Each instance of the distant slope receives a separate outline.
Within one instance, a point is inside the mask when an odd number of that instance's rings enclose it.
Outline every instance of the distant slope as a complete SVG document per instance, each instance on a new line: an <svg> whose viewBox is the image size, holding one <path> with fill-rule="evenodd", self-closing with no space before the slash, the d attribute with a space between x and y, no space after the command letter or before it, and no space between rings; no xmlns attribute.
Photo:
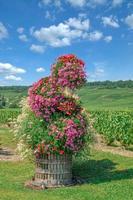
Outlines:
<svg viewBox="0 0 133 200"><path fill-rule="evenodd" d="M104 110L102 109L111 110L133 110L133 88L117 88L109 89L97 87L92 87L86 86L78 91L78 95L80 96L84 106L89 110Z"/></svg>
<svg viewBox="0 0 133 200"><path fill-rule="evenodd" d="M0 87L0 101L2 96L3 97L4 96L6 103L6 107L15 108L19 106L19 103L22 98L22 97L27 96L27 93L28 87L24 86L8 86L4 87Z"/></svg>
<svg viewBox="0 0 133 200"><path fill-rule="evenodd" d="M76 93L80 96L84 106L89 110L133 110L133 81L129 80L130 81L121 81L113 82L109 81L99 82L88 83ZM1 97L3 95L6 99L6 107L14 107L14 106L19 104L20 101L23 96L27 96L28 86L8 86L4 87L0 87L0 93Z"/></svg>

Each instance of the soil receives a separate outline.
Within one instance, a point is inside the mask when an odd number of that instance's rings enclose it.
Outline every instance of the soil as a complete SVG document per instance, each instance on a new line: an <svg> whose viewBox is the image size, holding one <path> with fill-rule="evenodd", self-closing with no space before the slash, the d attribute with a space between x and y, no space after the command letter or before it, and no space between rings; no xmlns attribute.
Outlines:
<svg viewBox="0 0 133 200"><path fill-rule="evenodd" d="M3 149L3 147L1 148L0 149L0 161L17 161L22 159L17 155L16 154L14 150L4 147Z"/></svg>
<svg viewBox="0 0 133 200"><path fill-rule="evenodd" d="M119 147L121 146L116 147L112 146L108 146L105 142L105 141L101 135L97 134L95 134L93 146L92 144L92 148L96 149L96 150L105 152L109 152L113 154L117 154L122 156L129 157L133 158L133 151L126 150L125 147Z"/></svg>

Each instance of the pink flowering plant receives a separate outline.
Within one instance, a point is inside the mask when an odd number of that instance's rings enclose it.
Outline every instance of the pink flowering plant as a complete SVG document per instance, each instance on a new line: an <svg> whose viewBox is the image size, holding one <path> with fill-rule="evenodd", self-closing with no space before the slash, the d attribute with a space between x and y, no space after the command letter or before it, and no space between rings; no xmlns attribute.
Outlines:
<svg viewBox="0 0 133 200"><path fill-rule="evenodd" d="M84 62L76 57L75 55L70 54L62 56L57 59L55 64L52 65L51 72L51 76L40 79L37 83L36 81L30 89L29 88L28 95L29 114L26 120L23 120L24 128L23 132L27 132L29 136L28 144L34 151L37 156L44 154L49 154L53 153L62 155L66 153L73 154L79 152L79 150L83 148L86 140L88 124L84 110L81 105L80 99L72 93L74 90L80 87L84 84L86 80L86 76L84 66ZM32 122L29 127L29 121L33 121Z"/></svg>
<svg viewBox="0 0 133 200"><path fill-rule="evenodd" d="M63 87L67 87L73 90L74 89L81 87L85 82L86 80L86 76L84 68L84 64L85 65L83 61L79 59L74 55L73 54L69 54L69 55L60 56L57 60L55 64L52 65L52 75L56 80L57 78L57 84Z"/></svg>
<svg viewBox="0 0 133 200"><path fill-rule="evenodd" d="M31 108L36 115L37 117L41 117L45 119L47 121L49 121L52 116L55 112L62 112L62 114L67 115L75 114L82 110L81 106L80 105L80 101L72 97L66 97L63 93L63 88L56 83L58 82L54 80L56 79L52 77L48 77L41 79L30 88L28 94L29 92L29 104Z"/></svg>
<svg viewBox="0 0 133 200"><path fill-rule="evenodd" d="M36 151L36 155L40 156L40 153L45 153L48 154L53 153L60 154L69 153L71 154L76 153L82 148L85 143L86 129L86 121L83 115L79 114L75 115L77 116L68 117L56 116L56 118L54 118L48 126L48 135L47 139L43 140L42 142L37 145ZM43 145L43 149L42 147Z"/></svg>

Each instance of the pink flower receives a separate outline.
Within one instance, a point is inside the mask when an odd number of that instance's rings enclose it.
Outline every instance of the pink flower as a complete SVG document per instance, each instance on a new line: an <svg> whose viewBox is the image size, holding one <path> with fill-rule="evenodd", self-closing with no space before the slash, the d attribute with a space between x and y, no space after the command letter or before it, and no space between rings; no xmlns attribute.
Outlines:
<svg viewBox="0 0 133 200"><path fill-rule="evenodd" d="M73 90L80 87L84 84L86 80L86 76L84 66L84 62L76 57L77 56L71 54L61 56L57 59L56 63L52 65L52 69L51 76L40 79L38 82L34 83L32 87L29 89L28 93L29 97L28 100L31 110L35 113L36 117L40 117L44 119L47 123L46 122L47 137L46 135L47 142L38 144L36 151L39 155L43 153L57 152L62 155L66 152L70 152L73 153L79 151L82 147L84 143L84 137L86 133L86 122L85 118L81 114L82 109L79 103L73 98L67 97L63 94L64 86Z"/></svg>

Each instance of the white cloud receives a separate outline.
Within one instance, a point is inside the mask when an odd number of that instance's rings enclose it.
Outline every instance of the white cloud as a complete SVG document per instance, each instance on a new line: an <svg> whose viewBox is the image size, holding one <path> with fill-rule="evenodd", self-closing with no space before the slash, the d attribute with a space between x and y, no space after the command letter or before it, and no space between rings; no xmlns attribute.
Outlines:
<svg viewBox="0 0 133 200"><path fill-rule="evenodd" d="M35 38L42 42L45 42L51 46L56 47L62 46L66 46L70 45L71 41L71 38L75 38L76 37L81 36L81 31L70 30L69 26L66 24L61 23L56 26L57 25L53 25L47 28L43 27L39 30L36 30L33 34Z"/></svg>
<svg viewBox="0 0 133 200"><path fill-rule="evenodd" d="M103 33L99 31L96 31L89 33L88 38L90 41L97 41L103 38Z"/></svg>
<svg viewBox="0 0 133 200"><path fill-rule="evenodd" d="M36 72L44 72L46 70L42 67L40 67L36 69Z"/></svg>
<svg viewBox="0 0 133 200"><path fill-rule="evenodd" d="M88 1L87 5L93 8L97 7L95 6L100 6L104 5L107 1L108 0L88 0L87 3Z"/></svg>
<svg viewBox="0 0 133 200"><path fill-rule="evenodd" d="M79 18L83 19L86 18L87 18L87 14L85 13L80 13L78 14Z"/></svg>
<svg viewBox="0 0 133 200"><path fill-rule="evenodd" d="M49 5L47 4L51 3L51 0L42 0L42 3L45 5Z"/></svg>
<svg viewBox="0 0 133 200"><path fill-rule="evenodd" d="M61 0L41 0L38 5L39 5L39 7L51 5L53 5L59 8L61 7Z"/></svg>
<svg viewBox="0 0 133 200"><path fill-rule="evenodd" d="M21 74L26 72L26 70L22 68L17 67L9 63L0 63L0 73L3 74L13 74L11 75L16 74Z"/></svg>
<svg viewBox="0 0 133 200"><path fill-rule="evenodd" d="M32 44L30 48L30 50L36 53L44 53L45 49L45 47L44 46Z"/></svg>
<svg viewBox="0 0 133 200"><path fill-rule="evenodd" d="M67 0L67 2L68 2L72 5L70 6L77 7L81 7L85 6L86 2L86 0Z"/></svg>
<svg viewBox="0 0 133 200"><path fill-rule="evenodd" d="M65 4L66 2L70 4L71 6L76 8L77 7L82 8L86 6L93 7L95 7L99 5L103 5L108 1L106 0L65 0ZM39 7L47 6L51 5L49 6L55 6L59 8L61 8L61 5L62 1L60 0L41 0L39 3Z"/></svg>
<svg viewBox="0 0 133 200"><path fill-rule="evenodd" d="M106 0L92 0L89 2L94 2L96 4L101 4L101 5L106 3Z"/></svg>
<svg viewBox="0 0 133 200"><path fill-rule="evenodd" d="M102 22L104 25L105 26L110 26L116 28L118 28L119 27L118 20L114 17L112 15L108 17L102 17Z"/></svg>
<svg viewBox="0 0 133 200"><path fill-rule="evenodd" d="M35 28L36 27L32 26L29 31L32 36L33 33Z"/></svg>
<svg viewBox="0 0 133 200"><path fill-rule="evenodd" d="M80 7L81 8L86 6L95 7L99 5L103 5L108 1L106 0L67 0L67 1L71 6L76 7Z"/></svg>
<svg viewBox="0 0 133 200"><path fill-rule="evenodd" d="M0 40L5 39L3 38L8 38L8 31L5 26L4 26L2 22L0 22Z"/></svg>
<svg viewBox="0 0 133 200"><path fill-rule="evenodd" d="M28 40L27 36L24 34L20 35L19 34L19 39L24 42L27 42Z"/></svg>
<svg viewBox="0 0 133 200"><path fill-rule="evenodd" d="M47 19L51 19L51 15L49 11L46 11L45 18Z"/></svg>
<svg viewBox="0 0 133 200"><path fill-rule="evenodd" d="M68 19L63 22L56 25L52 25L48 27L42 27L38 30L36 30L34 29L31 34L34 37L39 41L45 43L45 45L48 45L54 47L60 47L69 46L75 41L79 41L83 39L86 39L90 41L98 41L102 39L106 41L106 42L110 42L112 40L112 36L104 36L102 32L97 30L93 31L94 32L89 32L90 26L90 20L88 19L86 19L86 15L81 15L77 18L73 17Z"/></svg>
<svg viewBox="0 0 133 200"><path fill-rule="evenodd" d="M18 77L14 75L8 75L4 77L6 78L4 79L8 80L21 81L23 79L20 77Z"/></svg>
<svg viewBox="0 0 133 200"><path fill-rule="evenodd" d="M43 27L39 30L35 30L32 34L35 38L41 42L45 42L46 44L51 46L54 47L60 47L67 46L71 45L72 41L74 40L82 37L83 33L89 29L89 19L73 18L69 18L69 19L64 22L65 23L60 23L57 25L52 25L48 27Z"/></svg>
<svg viewBox="0 0 133 200"><path fill-rule="evenodd" d="M54 2L55 6L60 8L61 6L61 1L59 0L55 0Z"/></svg>
<svg viewBox="0 0 133 200"><path fill-rule="evenodd" d="M57 18L47 10L45 14L45 18L53 21Z"/></svg>
<svg viewBox="0 0 133 200"><path fill-rule="evenodd" d="M112 36L105 36L104 39L107 43L111 42L112 40Z"/></svg>
<svg viewBox="0 0 133 200"><path fill-rule="evenodd" d="M17 27L17 31L20 35L21 34L24 32L24 28L23 27L19 27L18 29Z"/></svg>
<svg viewBox="0 0 133 200"><path fill-rule="evenodd" d="M123 3L123 0L113 0L112 4L114 7L119 6Z"/></svg>
<svg viewBox="0 0 133 200"><path fill-rule="evenodd" d="M96 77L103 76L105 71L104 70L104 69L100 67L96 67L95 71L95 75Z"/></svg>
<svg viewBox="0 0 133 200"><path fill-rule="evenodd" d="M105 66L105 63L103 62L96 62L92 64L94 65L94 71L89 74L88 77L88 81L96 81L100 80L105 77L105 68L104 70Z"/></svg>
<svg viewBox="0 0 133 200"><path fill-rule="evenodd" d="M81 19L75 18L69 18L65 23L70 27L81 30L88 30L90 26L90 22L89 19L84 19L86 20L81 21Z"/></svg>
<svg viewBox="0 0 133 200"><path fill-rule="evenodd" d="M125 22L132 30L133 28L133 14L129 15L125 18Z"/></svg>
<svg viewBox="0 0 133 200"><path fill-rule="evenodd" d="M127 8L131 8L133 6L133 2L129 2L127 5Z"/></svg>
<svg viewBox="0 0 133 200"><path fill-rule="evenodd" d="M112 39L112 36L108 35L110 36L104 36L104 34L100 31L96 31L98 30L88 33L90 34L87 33L83 34L83 38L88 39L90 41L96 42L95 41L103 40L109 43Z"/></svg>

